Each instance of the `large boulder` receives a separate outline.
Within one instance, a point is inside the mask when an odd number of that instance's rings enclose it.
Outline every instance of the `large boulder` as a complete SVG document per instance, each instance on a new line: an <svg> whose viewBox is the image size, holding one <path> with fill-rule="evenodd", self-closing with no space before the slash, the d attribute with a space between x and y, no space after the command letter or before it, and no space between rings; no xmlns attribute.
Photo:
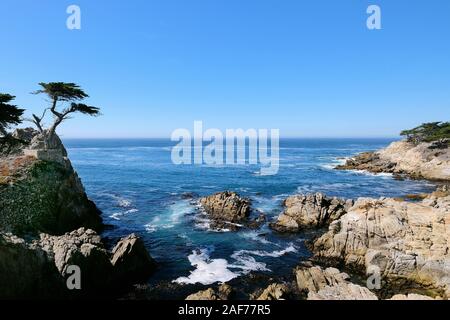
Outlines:
<svg viewBox="0 0 450 320"><path fill-rule="evenodd" d="M144 243L136 234L132 234L119 241L112 251L112 255L111 262L114 269L115 277L119 279L122 283L138 281L149 277L156 267L156 263L149 254L145 247Z"/></svg>
<svg viewBox="0 0 450 320"><path fill-rule="evenodd" d="M291 294L289 286L285 284L274 283L274 284L269 285L261 294L257 299L258 300L262 300L266 301L273 300L285 300L289 299Z"/></svg>
<svg viewBox="0 0 450 320"><path fill-rule="evenodd" d="M109 252L104 248L99 236L92 230L82 228L61 236L52 236L45 234L40 234L40 240L35 241L35 245L40 247L48 253L48 255L53 257L56 266L60 274L66 279L73 274L68 267L72 266L76 266L80 268L81 274L81 286L83 294L102 293L112 288L114 277Z"/></svg>
<svg viewBox="0 0 450 320"><path fill-rule="evenodd" d="M288 197L284 202L285 209L283 213L279 216L275 222L270 225L273 229L279 232L297 232L303 229L323 227L338 219L347 212L347 211L353 204L353 200L345 200L334 197L335 198L330 198L321 193L315 193L317 194L301 195L296 195Z"/></svg>
<svg viewBox="0 0 450 320"><path fill-rule="evenodd" d="M450 296L450 196L438 198L434 196L417 203L406 202L383 198L377 200L365 198L359 199L348 213L330 225L328 232L313 242L311 246L315 259L327 263L344 264L348 267L369 275L377 271L383 280L383 288L387 289L392 288L398 291L417 287L422 288L427 292L432 292L436 295Z"/></svg>
<svg viewBox="0 0 450 320"><path fill-rule="evenodd" d="M225 191L201 198L199 201L201 206L211 222L210 227L213 229L227 229L236 230L245 225L251 227L258 227L264 220L263 214L254 220L250 221L249 218L252 211L251 208L251 203L250 199L241 197L236 192Z"/></svg>

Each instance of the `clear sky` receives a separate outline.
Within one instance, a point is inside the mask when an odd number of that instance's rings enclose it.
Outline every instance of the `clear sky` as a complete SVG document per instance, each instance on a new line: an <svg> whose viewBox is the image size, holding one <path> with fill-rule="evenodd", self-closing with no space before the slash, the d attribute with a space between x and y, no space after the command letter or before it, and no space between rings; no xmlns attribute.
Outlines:
<svg viewBox="0 0 450 320"><path fill-rule="evenodd" d="M102 107L103 116L93 119L80 115L62 125L58 133L65 137L168 137L175 128L192 128L194 120L202 120L207 128L279 128L284 137L373 137L396 136L400 130L428 121L450 120L450 1L446 0L211 0L130 0L126 1L100 0L0 0L0 91L16 95L18 104L34 112L42 109L45 104L43 97L30 95L39 82L62 81L79 83L90 95L88 103ZM368 30L366 26L367 8L371 4L380 5L382 12L382 30ZM81 7L82 30L66 29L67 7L72 3Z"/></svg>

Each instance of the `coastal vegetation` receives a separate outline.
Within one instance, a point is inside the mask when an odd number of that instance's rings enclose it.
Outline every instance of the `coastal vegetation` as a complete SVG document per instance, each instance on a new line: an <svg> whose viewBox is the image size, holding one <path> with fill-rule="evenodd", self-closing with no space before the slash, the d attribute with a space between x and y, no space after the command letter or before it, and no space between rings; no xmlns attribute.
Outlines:
<svg viewBox="0 0 450 320"><path fill-rule="evenodd" d="M421 125L412 129L402 131L400 136L405 136L408 141L413 143L417 145L423 142L436 142L442 145L450 145L450 122L431 122L429 123L424 123Z"/></svg>
<svg viewBox="0 0 450 320"><path fill-rule="evenodd" d="M9 94L1 93L0 94L0 147L1 151L7 152L16 144L20 142L12 136L8 130L11 127L20 124L22 121L22 116L25 110L11 103L15 98L15 97Z"/></svg>

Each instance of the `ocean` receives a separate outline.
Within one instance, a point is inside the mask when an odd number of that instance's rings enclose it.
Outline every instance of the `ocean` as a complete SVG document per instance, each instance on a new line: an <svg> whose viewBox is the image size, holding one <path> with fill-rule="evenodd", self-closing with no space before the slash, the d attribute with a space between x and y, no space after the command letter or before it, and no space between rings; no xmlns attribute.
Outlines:
<svg viewBox="0 0 450 320"><path fill-rule="evenodd" d="M257 165L225 165L221 166L193 165L173 165L171 159L171 149L174 143L163 139L82 139L64 139L65 144L74 167L82 180L88 195L102 211L104 222L111 226L105 230L103 236L113 241L131 233L136 233L142 237L150 253L160 266L150 282L167 281L183 284L210 284L229 281L255 271L275 275L289 274L300 261L309 257L304 241L312 235L308 232L292 235L283 235L272 232L266 223L261 229L232 232L210 230L204 216L198 213L196 202L187 195L203 196L226 190L235 191L252 199L253 207L265 213L270 223L282 210L282 202L287 196L298 193L323 192L328 195L346 198L371 197L396 197L414 193L431 192L435 187L431 182L395 179L389 174L376 175L358 171L337 171L332 168L358 152L376 150L388 145L394 139L281 139L280 144L280 168L277 175L261 176Z"/></svg>

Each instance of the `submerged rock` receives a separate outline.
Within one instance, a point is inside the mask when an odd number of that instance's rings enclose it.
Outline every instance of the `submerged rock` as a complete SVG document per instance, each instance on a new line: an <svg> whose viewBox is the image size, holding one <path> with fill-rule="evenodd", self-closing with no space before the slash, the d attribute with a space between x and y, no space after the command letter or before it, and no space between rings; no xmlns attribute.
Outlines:
<svg viewBox="0 0 450 320"><path fill-rule="evenodd" d="M315 193L317 194L301 195L295 195L287 198L284 203L285 207L285 211L279 216L275 222L271 224L271 228L279 232L297 232L303 229L323 227L338 219L347 212L347 211L353 204L353 200L345 200L337 198L330 198L321 193Z"/></svg>

